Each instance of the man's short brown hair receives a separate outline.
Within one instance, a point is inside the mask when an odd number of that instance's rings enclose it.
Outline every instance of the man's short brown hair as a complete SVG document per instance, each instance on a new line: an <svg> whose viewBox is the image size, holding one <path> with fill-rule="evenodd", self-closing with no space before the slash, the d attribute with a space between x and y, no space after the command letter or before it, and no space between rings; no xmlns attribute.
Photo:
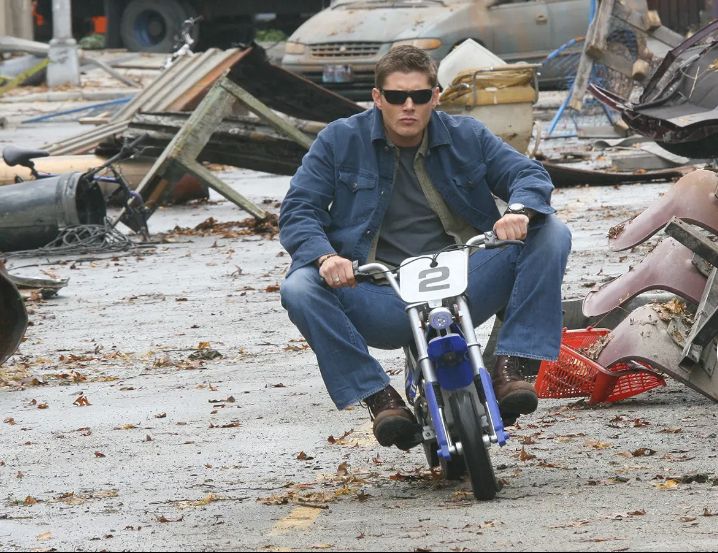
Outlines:
<svg viewBox="0 0 718 553"><path fill-rule="evenodd" d="M407 73L416 71L426 74L432 88L438 85L437 76L437 68L435 63L425 51L410 45L402 45L392 49L380 59L375 68L375 87L381 90L388 75L395 72Z"/></svg>

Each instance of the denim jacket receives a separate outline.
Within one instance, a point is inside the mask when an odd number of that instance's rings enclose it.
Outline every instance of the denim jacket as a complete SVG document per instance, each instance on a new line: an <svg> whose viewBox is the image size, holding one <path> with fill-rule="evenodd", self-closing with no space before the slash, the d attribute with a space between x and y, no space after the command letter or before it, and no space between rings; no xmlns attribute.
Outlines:
<svg viewBox="0 0 718 553"><path fill-rule="evenodd" d="M391 197L395 164L395 156L385 134L381 112L375 107L362 113L333 122L320 132L290 183L290 188L282 204L279 218L280 242L292 257L289 273L311 263L324 254L335 252L345 258L365 263L381 225ZM451 210L473 227L483 232L491 229L500 216L492 194L510 203L518 202L539 213L554 213L550 200L553 186L548 175L541 165L521 154L495 136L481 123L469 116L454 116L434 110L428 126L428 148L425 158L425 167L433 185Z"/></svg>

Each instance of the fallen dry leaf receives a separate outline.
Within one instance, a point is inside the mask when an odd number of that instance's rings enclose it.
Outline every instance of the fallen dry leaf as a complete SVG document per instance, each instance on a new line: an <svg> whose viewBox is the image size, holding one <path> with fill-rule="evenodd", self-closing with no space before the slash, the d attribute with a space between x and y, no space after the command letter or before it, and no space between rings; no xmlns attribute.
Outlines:
<svg viewBox="0 0 718 553"><path fill-rule="evenodd" d="M23 502L24 505L28 506L36 504L40 502L40 500L28 495Z"/></svg>
<svg viewBox="0 0 718 553"><path fill-rule="evenodd" d="M678 485L678 481L671 479L669 479L664 482L659 483L655 484L655 487L660 490L666 490L675 489Z"/></svg>
<svg viewBox="0 0 718 553"><path fill-rule="evenodd" d="M49 406L47 402L42 402L44 403L39 403L37 406L38 409L47 409Z"/></svg>
<svg viewBox="0 0 718 553"><path fill-rule="evenodd" d="M80 394L75 400L73 403L74 405L82 407L92 405L84 394Z"/></svg>
<svg viewBox="0 0 718 553"><path fill-rule="evenodd" d="M519 460L524 461L524 462L536 458L536 456L530 453L525 450L525 447L522 446L522 448L518 456Z"/></svg>
<svg viewBox="0 0 718 553"><path fill-rule="evenodd" d="M49 531L37 535L36 539L39 541L44 541L48 540L52 538L52 533Z"/></svg>
<svg viewBox="0 0 718 553"><path fill-rule="evenodd" d="M651 456L653 455L657 452L654 450L649 448L641 447L631 452L632 457Z"/></svg>
<svg viewBox="0 0 718 553"><path fill-rule="evenodd" d="M344 439L354 432L353 428L343 434L338 438L336 438L332 435L330 435L327 439L328 442L333 445L336 444L342 444Z"/></svg>
<svg viewBox="0 0 718 553"><path fill-rule="evenodd" d="M610 448L613 446L609 443L598 440L588 440L584 442L586 446L596 449L605 449Z"/></svg>
<svg viewBox="0 0 718 553"><path fill-rule="evenodd" d="M99 451L95 451L94 455L98 458L102 458L106 457L106 455Z"/></svg>
<svg viewBox="0 0 718 553"><path fill-rule="evenodd" d="M680 427L667 427L660 430L659 433L680 433L682 432L682 428Z"/></svg>

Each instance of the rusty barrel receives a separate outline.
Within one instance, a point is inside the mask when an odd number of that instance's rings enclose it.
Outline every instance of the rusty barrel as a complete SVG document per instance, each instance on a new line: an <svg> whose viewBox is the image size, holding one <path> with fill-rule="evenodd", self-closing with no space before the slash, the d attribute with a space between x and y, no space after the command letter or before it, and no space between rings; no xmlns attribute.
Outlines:
<svg viewBox="0 0 718 553"><path fill-rule="evenodd" d="M88 181L83 173L74 172L10 185L0 186L0 251L6 252L39 248L46 245L58 236L61 230L68 227L85 224L102 224L106 215L106 207L102 192L97 185Z"/></svg>

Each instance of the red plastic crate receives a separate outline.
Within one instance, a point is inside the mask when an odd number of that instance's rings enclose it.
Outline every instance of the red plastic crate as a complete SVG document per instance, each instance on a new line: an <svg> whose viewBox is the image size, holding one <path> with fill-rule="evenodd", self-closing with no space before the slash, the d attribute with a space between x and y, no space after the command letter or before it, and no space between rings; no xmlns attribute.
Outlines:
<svg viewBox="0 0 718 553"><path fill-rule="evenodd" d="M608 368L603 367L580 353L601 338L608 334L611 330L590 328L579 330L565 330L562 336L562 342L558 360L554 362L542 361L535 385L537 396L544 398L561 398L584 397L590 398L589 403L613 402L628 398L659 386L665 386L665 380L645 362L618 363Z"/></svg>

